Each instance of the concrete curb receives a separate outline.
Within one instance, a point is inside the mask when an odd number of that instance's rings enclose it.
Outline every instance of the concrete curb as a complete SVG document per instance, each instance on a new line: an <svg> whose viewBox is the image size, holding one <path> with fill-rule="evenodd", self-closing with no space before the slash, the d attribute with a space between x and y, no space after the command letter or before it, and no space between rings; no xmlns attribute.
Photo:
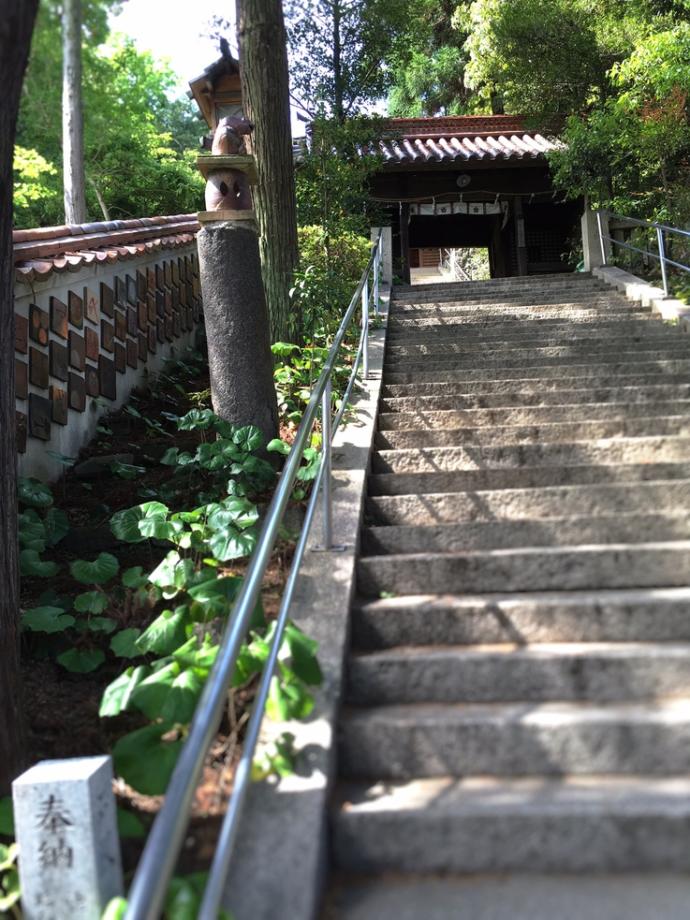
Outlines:
<svg viewBox="0 0 690 920"><path fill-rule="evenodd" d="M370 335L370 378L354 400L355 418L339 430L333 445L334 543L343 549L327 553L318 551L322 520L317 512L292 604L292 620L320 645L318 655L325 681L317 693L314 712L308 721L276 724L265 718L262 729L263 745L284 731L292 732L299 755L297 774L275 783L255 783L249 791L224 896L224 907L232 912L234 920L276 920L277 916L298 920L314 920L320 911L328 856L327 813L336 773L336 720L341 702L345 660L350 630L350 607L354 591L358 542L379 399L387 323ZM382 301L387 309L389 291L382 291Z"/></svg>
<svg viewBox="0 0 690 920"><path fill-rule="evenodd" d="M643 306L650 308L653 316L664 321L678 321L679 330L686 333L690 332L690 306L674 298L666 298L663 289L656 287L621 269L609 266L592 268L592 274L623 293L628 299L641 302Z"/></svg>

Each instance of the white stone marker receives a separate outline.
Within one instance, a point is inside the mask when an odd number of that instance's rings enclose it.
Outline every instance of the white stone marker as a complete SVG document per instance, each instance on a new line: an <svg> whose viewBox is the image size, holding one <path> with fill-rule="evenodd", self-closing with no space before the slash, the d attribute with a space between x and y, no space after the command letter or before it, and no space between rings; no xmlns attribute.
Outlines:
<svg viewBox="0 0 690 920"><path fill-rule="evenodd" d="M42 761L16 779L13 784L14 819L19 852L19 869L22 894L21 902L25 920L98 920L109 900L122 894L123 886L115 801L112 789L112 765L110 756Z"/></svg>

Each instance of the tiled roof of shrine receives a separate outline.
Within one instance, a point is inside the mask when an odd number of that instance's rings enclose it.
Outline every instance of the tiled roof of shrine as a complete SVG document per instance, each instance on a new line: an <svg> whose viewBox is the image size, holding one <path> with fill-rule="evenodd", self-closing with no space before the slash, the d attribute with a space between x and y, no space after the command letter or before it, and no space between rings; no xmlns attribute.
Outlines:
<svg viewBox="0 0 690 920"><path fill-rule="evenodd" d="M13 231L15 269L17 280L29 282L46 280L53 272L77 271L89 264L102 262L113 263L157 250L172 249L188 245L194 241L199 225L195 213L128 220L122 220Z"/></svg>
<svg viewBox="0 0 690 920"><path fill-rule="evenodd" d="M546 153L561 148L561 143L553 136L526 129L524 119L516 116L494 115L490 116L464 116L399 119L388 119L385 123L385 132L377 146L386 166L505 161L510 160L519 161L541 159Z"/></svg>

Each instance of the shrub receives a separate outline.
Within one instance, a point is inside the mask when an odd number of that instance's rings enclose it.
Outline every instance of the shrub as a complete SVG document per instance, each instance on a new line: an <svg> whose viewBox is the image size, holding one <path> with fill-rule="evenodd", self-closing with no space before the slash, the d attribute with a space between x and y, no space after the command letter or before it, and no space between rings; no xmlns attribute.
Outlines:
<svg viewBox="0 0 690 920"><path fill-rule="evenodd" d="M303 333L307 340L327 335L336 329L370 257L371 245L369 240L351 231L344 231L330 235L320 226L304 226L298 230L301 264L291 296L298 301L303 318Z"/></svg>

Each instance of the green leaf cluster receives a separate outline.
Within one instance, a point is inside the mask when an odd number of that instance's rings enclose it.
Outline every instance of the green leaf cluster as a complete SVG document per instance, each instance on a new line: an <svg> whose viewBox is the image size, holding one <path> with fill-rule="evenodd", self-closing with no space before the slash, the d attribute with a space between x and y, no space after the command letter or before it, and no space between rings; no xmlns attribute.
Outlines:
<svg viewBox="0 0 690 920"><path fill-rule="evenodd" d="M203 194L203 181L194 163L201 127L192 102L176 93L177 78L168 65L156 60L149 52L139 51L131 39L110 34L109 16L119 6L115 0L82 0L83 25L82 36L84 143L87 207L90 219L104 219L103 208L107 209L109 219L188 212L196 209ZM63 220L62 200L61 99L61 33L59 0L41 0L34 31L30 59L24 82L17 128L14 185L15 225L20 227L62 224Z"/></svg>

